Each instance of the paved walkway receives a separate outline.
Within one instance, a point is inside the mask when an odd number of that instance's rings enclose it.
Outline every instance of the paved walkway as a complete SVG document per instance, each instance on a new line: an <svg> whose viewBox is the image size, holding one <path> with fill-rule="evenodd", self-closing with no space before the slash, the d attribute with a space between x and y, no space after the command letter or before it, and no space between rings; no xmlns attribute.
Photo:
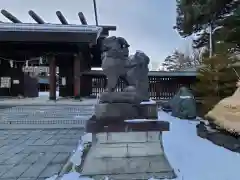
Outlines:
<svg viewBox="0 0 240 180"><path fill-rule="evenodd" d="M77 100L70 98L60 98L55 101L51 100L49 100L48 96L39 96L41 97L31 98L21 98L23 99L15 98L0 98L0 106L10 106L27 105L91 105L96 103L96 99L87 99Z"/></svg>
<svg viewBox="0 0 240 180"><path fill-rule="evenodd" d="M55 174L59 173L62 168L66 162L70 155L77 146L80 137L83 133L83 129L50 129L46 130L0 130L0 180L41 180L50 177Z"/></svg>
<svg viewBox="0 0 240 180"><path fill-rule="evenodd" d="M65 100L60 100L56 103L47 101L45 96L35 99L12 99L2 100L0 103L0 180L42 180L60 172L71 154L78 144L79 139L84 132L83 128L86 120L90 118L93 112L93 106L97 100L93 99L79 102L71 99Z"/></svg>
<svg viewBox="0 0 240 180"><path fill-rule="evenodd" d="M0 110L0 129L29 129L44 128L42 129L51 128L80 128L85 126L85 122L91 117L93 113L94 107L93 105L50 105L46 104L45 106L39 105L23 105Z"/></svg>

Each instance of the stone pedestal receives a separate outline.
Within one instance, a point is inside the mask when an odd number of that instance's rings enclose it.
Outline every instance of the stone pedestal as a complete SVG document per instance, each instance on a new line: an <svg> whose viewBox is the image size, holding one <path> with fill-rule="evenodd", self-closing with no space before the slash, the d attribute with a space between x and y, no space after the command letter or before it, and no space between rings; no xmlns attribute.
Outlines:
<svg viewBox="0 0 240 180"><path fill-rule="evenodd" d="M140 118L145 119L157 119L157 105L155 104L141 104L137 105L128 103L100 103L102 104L97 104L95 107L95 113L96 119L101 120L103 120L107 118L115 118L119 119L121 116L122 120L129 119L136 119Z"/></svg>
<svg viewBox="0 0 240 180"><path fill-rule="evenodd" d="M107 118L112 118L114 122L114 118L117 118L122 117L122 120L130 118L137 118L138 116L138 110L137 106L132 104L126 103L111 103L113 104L107 103L101 103L103 104L99 104L95 105L95 115L98 121L99 120L103 120Z"/></svg>
<svg viewBox="0 0 240 180"><path fill-rule="evenodd" d="M158 118L158 114L157 105L156 103L151 103L153 104L141 104L139 105L140 111L139 109L140 115L142 118L151 119L156 119Z"/></svg>
<svg viewBox="0 0 240 180"><path fill-rule="evenodd" d="M170 179L175 177L175 174L168 161L165 156L164 151L162 145L162 133L157 131L148 131L144 132L118 132L98 133L96 136L96 140L93 144L84 162L82 173L83 176L90 176L95 179L99 180L106 176L107 176L111 179L118 180L135 180L148 179L152 177L159 179L170 178Z"/></svg>
<svg viewBox="0 0 240 180"><path fill-rule="evenodd" d="M93 143L84 161L81 174L84 176L90 176L97 180L103 179L106 176L114 180L146 180L152 177L159 179L169 178L170 179L175 177L175 174L164 154L164 150L162 144L162 131L169 131L169 122L159 121L157 120L157 107L156 103L130 104L132 103L102 103L95 106L95 115L87 122L86 129L87 132L93 133ZM141 120L136 123L136 119Z"/></svg>

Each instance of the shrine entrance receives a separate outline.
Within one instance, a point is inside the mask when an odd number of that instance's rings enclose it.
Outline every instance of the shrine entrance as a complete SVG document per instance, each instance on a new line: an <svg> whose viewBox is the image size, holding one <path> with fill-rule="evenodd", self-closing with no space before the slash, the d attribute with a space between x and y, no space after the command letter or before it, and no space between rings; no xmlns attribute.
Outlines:
<svg viewBox="0 0 240 180"><path fill-rule="evenodd" d="M109 31L116 30L116 26L100 26L88 25L83 13L79 12L78 14L81 24L77 25L69 24L66 19L60 11L57 11L56 14L62 24L51 24L47 23L31 9L28 14L38 23L22 23L18 18L14 16L6 10L2 10L1 13L13 23L0 22L0 57L1 61L0 68L0 79L1 83L0 90L0 96L16 96L21 95L27 97L36 97L39 86L39 75L34 73L30 75L22 70L27 64L31 64L32 59L38 59L37 67L41 58L45 58L45 63L44 65L49 67L48 81L49 85L49 100L56 100L56 89L58 83L59 89L59 95L63 97L72 97L79 98L83 96L89 96L91 93L92 86L91 78L82 74L89 71L90 71L92 67L101 67L101 41L109 35ZM56 77L56 67L59 67L59 78Z"/></svg>

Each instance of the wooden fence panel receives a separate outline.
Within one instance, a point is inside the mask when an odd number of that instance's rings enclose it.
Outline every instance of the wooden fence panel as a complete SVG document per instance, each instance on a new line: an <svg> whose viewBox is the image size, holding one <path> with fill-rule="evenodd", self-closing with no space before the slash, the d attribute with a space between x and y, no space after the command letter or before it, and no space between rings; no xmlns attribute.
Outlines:
<svg viewBox="0 0 240 180"><path fill-rule="evenodd" d="M157 75L149 75L149 90L150 98L156 100L166 100L171 99L181 86L185 86L191 88L193 84L194 84L196 80L196 76L194 74L192 75L185 75L181 76L181 73L179 76L173 75L175 76L165 76L159 75L155 74ZM103 92L106 87L107 81L106 77L103 74L99 73L93 74L95 73L88 74L88 76L90 76L92 80L92 95L96 96ZM123 80L119 80L118 85L117 83L116 91L121 91L126 85Z"/></svg>

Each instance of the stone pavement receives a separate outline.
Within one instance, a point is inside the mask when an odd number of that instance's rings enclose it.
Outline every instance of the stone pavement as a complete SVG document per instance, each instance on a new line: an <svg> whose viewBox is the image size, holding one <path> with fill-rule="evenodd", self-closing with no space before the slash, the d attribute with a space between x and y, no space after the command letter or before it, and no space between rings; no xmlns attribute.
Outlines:
<svg viewBox="0 0 240 180"><path fill-rule="evenodd" d="M97 100L75 101L70 99L57 102L48 102L45 97L35 99L12 99L0 100L0 176L0 180L42 180L60 172L63 167L66 163L71 154L77 147L80 138L84 131L83 129L86 120L90 118L93 112L93 106Z"/></svg>
<svg viewBox="0 0 240 180"><path fill-rule="evenodd" d="M29 129L44 128L42 129L51 128L80 128L85 126L85 122L91 117L93 113L94 107L93 105L50 105L46 104L45 106L37 105L26 105L18 106L0 110L0 129Z"/></svg>
<svg viewBox="0 0 240 180"><path fill-rule="evenodd" d="M28 105L92 105L96 103L96 99L92 99L84 98L80 101L81 100L77 100L70 98L63 98L59 97L56 101L50 100L49 100L48 96L38 96L40 97L32 98L21 98L23 99L15 98L0 98L0 106L11 106Z"/></svg>
<svg viewBox="0 0 240 180"><path fill-rule="evenodd" d="M83 133L83 129L48 129L46 130L0 130L0 180L42 180L60 172L62 167L64 166L74 149L76 149L78 142L80 138Z"/></svg>

